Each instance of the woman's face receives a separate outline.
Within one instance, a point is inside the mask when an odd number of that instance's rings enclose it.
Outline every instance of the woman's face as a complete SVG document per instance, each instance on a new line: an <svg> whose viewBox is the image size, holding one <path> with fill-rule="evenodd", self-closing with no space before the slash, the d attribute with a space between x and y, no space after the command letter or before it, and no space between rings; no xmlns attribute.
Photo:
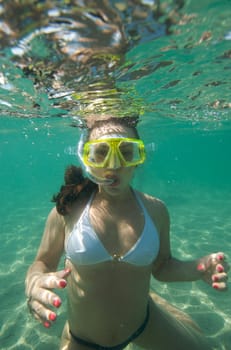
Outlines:
<svg viewBox="0 0 231 350"><path fill-rule="evenodd" d="M127 167L122 166L120 160L115 154L109 161L106 167L102 168L98 168L90 167L90 171L92 175L97 177L109 179L113 179L113 182L107 185L100 185L104 190L112 195L119 194L126 190L129 186L135 170L135 166L131 166ZM89 137L89 141L93 140L106 139L118 135L118 137L132 138L136 138L137 136L131 128L125 126L117 125L107 125L93 129Z"/></svg>

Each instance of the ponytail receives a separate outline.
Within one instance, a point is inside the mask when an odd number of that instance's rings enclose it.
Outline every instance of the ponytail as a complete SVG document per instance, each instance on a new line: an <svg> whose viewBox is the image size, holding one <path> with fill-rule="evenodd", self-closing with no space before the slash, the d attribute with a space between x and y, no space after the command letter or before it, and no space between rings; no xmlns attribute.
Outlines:
<svg viewBox="0 0 231 350"><path fill-rule="evenodd" d="M79 200L83 200L89 198L93 192L98 186L90 180L84 177L83 174L82 169L73 165L67 167L66 171L64 176L65 184L61 186L59 193L54 195L51 202L55 202L58 213L64 216L67 215L74 203L75 203Z"/></svg>

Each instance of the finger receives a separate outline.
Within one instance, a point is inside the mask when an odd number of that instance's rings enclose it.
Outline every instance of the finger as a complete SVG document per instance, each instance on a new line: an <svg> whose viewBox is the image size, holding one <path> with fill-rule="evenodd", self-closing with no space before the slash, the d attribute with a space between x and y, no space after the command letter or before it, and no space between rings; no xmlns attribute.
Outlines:
<svg viewBox="0 0 231 350"><path fill-rule="evenodd" d="M32 300L36 300L42 304L45 305L51 305L56 307L56 308L60 307L62 302L61 301L60 297L52 291L48 289L40 288L39 287L32 295Z"/></svg>
<svg viewBox="0 0 231 350"><path fill-rule="evenodd" d="M197 265L197 270L200 272L204 272L206 270L205 265L206 264L200 263Z"/></svg>
<svg viewBox="0 0 231 350"><path fill-rule="evenodd" d="M52 291L40 288L39 288L32 294L28 300L28 306L31 311L31 306L33 301L38 300L36 301L44 305L49 305L58 308L61 306L62 302L59 296L52 292Z"/></svg>
<svg viewBox="0 0 231 350"><path fill-rule="evenodd" d="M212 284L212 287L217 290L220 291L226 291L227 289L227 283L223 282L216 282Z"/></svg>
<svg viewBox="0 0 231 350"><path fill-rule="evenodd" d="M224 264L217 264L216 267L216 271L219 273L221 273L225 272L224 273L228 272L230 267L229 266L227 263L222 263Z"/></svg>
<svg viewBox="0 0 231 350"><path fill-rule="evenodd" d="M41 304L41 303L36 300L31 300L30 305L30 311L31 313L38 321L43 322L46 318L46 310L45 306ZM47 310L47 314L48 316L48 312Z"/></svg>
<svg viewBox="0 0 231 350"><path fill-rule="evenodd" d="M226 282L228 279L228 277L226 273L224 271L223 273L219 273L212 275L212 281L215 282L223 282L221 281Z"/></svg>
<svg viewBox="0 0 231 350"><path fill-rule="evenodd" d="M224 253L220 252L218 254L217 252L216 258L218 263L216 269L218 272L222 272L224 271L228 272L230 269L230 267L227 261L227 259Z"/></svg>
<svg viewBox="0 0 231 350"><path fill-rule="evenodd" d="M220 273L224 272L224 269L223 265L219 264L217 264L216 267L216 271Z"/></svg>
<svg viewBox="0 0 231 350"><path fill-rule="evenodd" d="M40 285L44 288L52 289L57 288L65 288L67 284L67 282L65 278L67 278L71 271L70 269L63 269L65 270L58 271L54 273L49 273L45 275L42 281L42 285Z"/></svg>
<svg viewBox="0 0 231 350"><path fill-rule="evenodd" d="M222 264L225 270L228 271L229 271L230 267L227 261L225 254L222 252L220 252L216 254L216 258L218 263Z"/></svg>
<svg viewBox="0 0 231 350"><path fill-rule="evenodd" d="M67 278L70 273L71 273L71 269L69 268L67 268L56 272L57 277L62 278L60 279L64 279Z"/></svg>
<svg viewBox="0 0 231 350"><path fill-rule="evenodd" d="M31 310L34 317L39 321L47 328L49 328L54 321L56 320L57 316L54 312L47 308L36 300L35 300L31 302Z"/></svg>
<svg viewBox="0 0 231 350"><path fill-rule="evenodd" d="M222 252L218 252L216 255L216 257L217 261L221 261L219 262L224 261L225 257L225 254Z"/></svg>

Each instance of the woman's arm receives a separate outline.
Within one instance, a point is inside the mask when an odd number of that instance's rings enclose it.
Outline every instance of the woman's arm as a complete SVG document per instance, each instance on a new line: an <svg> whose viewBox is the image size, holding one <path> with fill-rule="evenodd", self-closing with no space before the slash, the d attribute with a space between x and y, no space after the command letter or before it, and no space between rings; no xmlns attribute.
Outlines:
<svg viewBox="0 0 231 350"><path fill-rule="evenodd" d="M214 288L222 291L227 289L227 272L229 268L225 260L223 253L214 253L193 261L182 261L175 258L171 254L169 233L170 229L170 221L168 212L164 204L158 200L154 202L155 217L153 218L157 224L160 235L160 249L158 257L153 266L152 274L155 278L161 281L170 282L203 280Z"/></svg>
<svg viewBox="0 0 231 350"><path fill-rule="evenodd" d="M50 310L50 306L60 307L61 303L61 299L51 290L55 288L63 288L67 285L65 279L70 272L69 270L64 270L55 272L64 249L65 229L65 225L63 217L57 213L55 207L49 214L44 232L37 255L33 263L28 270L25 283L26 287L26 294L28 298L28 305L35 318L44 324L45 328L51 325L50 321L54 321L56 318L56 314Z"/></svg>

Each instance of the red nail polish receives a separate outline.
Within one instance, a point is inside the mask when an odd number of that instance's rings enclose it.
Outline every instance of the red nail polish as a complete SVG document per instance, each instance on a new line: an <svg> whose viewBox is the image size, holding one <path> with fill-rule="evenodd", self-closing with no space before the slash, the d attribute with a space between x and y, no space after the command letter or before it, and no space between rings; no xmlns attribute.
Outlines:
<svg viewBox="0 0 231 350"><path fill-rule="evenodd" d="M204 265L201 263L200 262L197 266L197 270L200 271L204 271Z"/></svg>
<svg viewBox="0 0 231 350"><path fill-rule="evenodd" d="M46 328L50 328L50 323L46 321L45 323L44 321L44 327Z"/></svg>
<svg viewBox="0 0 231 350"><path fill-rule="evenodd" d="M218 272L223 272L224 270L223 266L219 265L218 264L217 268L216 268Z"/></svg>
<svg viewBox="0 0 231 350"><path fill-rule="evenodd" d="M56 297L53 301L53 305L58 308L60 307L61 303L61 301L57 298Z"/></svg>
<svg viewBox="0 0 231 350"><path fill-rule="evenodd" d="M222 259L223 261L224 257L222 254L218 254L217 257L217 259L221 261Z"/></svg>
<svg viewBox="0 0 231 350"><path fill-rule="evenodd" d="M212 285L214 289L218 289L219 288L218 284L215 283Z"/></svg>
<svg viewBox="0 0 231 350"><path fill-rule="evenodd" d="M67 284L68 283L64 280L62 280L59 282L59 286L62 288L65 288Z"/></svg>
<svg viewBox="0 0 231 350"><path fill-rule="evenodd" d="M57 316L56 315L55 313L51 312L49 315L49 320L51 321L55 321Z"/></svg>
<svg viewBox="0 0 231 350"><path fill-rule="evenodd" d="M219 279L218 276L214 275L213 277L212 275L212 279L214 282L218 282Z"/></svg>

